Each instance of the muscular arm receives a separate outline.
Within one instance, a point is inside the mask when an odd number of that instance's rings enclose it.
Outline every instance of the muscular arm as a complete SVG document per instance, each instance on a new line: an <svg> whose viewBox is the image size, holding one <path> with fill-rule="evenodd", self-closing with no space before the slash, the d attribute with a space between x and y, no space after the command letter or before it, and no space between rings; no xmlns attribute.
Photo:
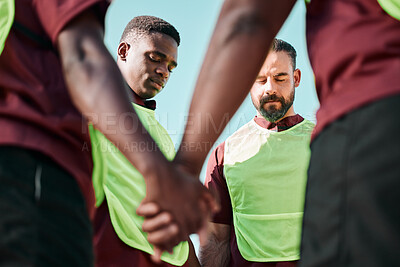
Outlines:
<svg viewBox="0 0 400 267"><path fill-rule="evenodd" d="M168 232L174 233L175 239L168 242L172 243L168 247L176 244L190 234L199 229L206 219L209 212L198 203L205 197L210 204L210 196L201 183L182 171L166 160L159 149L137 150L123 148L133 142L151 144L144 147L156 147L155 143L140 122L128 98L122 76L116 64L103 43L103 30L95 15L88 11L67 25L58 36L58 48L62 63L65 78L71 98L76 106L87 119L109 139L144 176L146 183L146 201L152 201L158 204L161 211L169 211L172 215L173 220L177 225L167 228ZM132 146L140 148L144 146Z"/></svg>
<svg viewBox="0 0 400 267"><path fill-rule="evenodd" d="M201 151L186 149L201 144L213 144L248 93L266 57L273 39L286 19L295 3L295 0L225 0L197 81L190 109L184 136L180 147L174 161L184 169L198 177L203 163L208 151L205 149ZM168 236L163 233L162 226L155 214L150 212L140 212L146 218L145 223L153 224L152 228L147 230L150 236L158 233L164 237L160 244L175 237L174 235ZM208 127L212 124L217 127L217 131L212 127Z"/></svg>
<svg viewBox="0 0 400 267"><path fill-rule="evenodd" d="M201 266L206 267L223 267L228 266L230 259L230 248L229 244L230 234L230 225L213 223L209 222L209 227L210 231L207 244L200 247L200 255L199 255Z"/></svg>
<svg viewBox="0 0 400 267"><path fill-rule="evenodd" d="M262 64L266 57L273 39L288 16L296 0L225 0L197 81L191 105L187 124L181 147L176 157L176 161L184 165L194 174L198 174L208 151L195 151L185 150L184 147L192 147L188 144L206 143L213 144L248 93ZM216 125L217 130L212 130L211 124Z"/></svg>
<svg viewBox="0 0 400 267"><path fill-rule="evenodd" d="M124 145L133 142L155 143L140 122L130 102L122 76L115 62L109 53L103 42L103 30L94 15L88 11L70 23L58 36L58 46L61 58L65 78L72 100L76 106L89 121L117 146L142 174L151 174L150 170L156 166L153 162L158 162L161 166L166 165L166 160L159 151L135 151L123 149Z"/></svg>

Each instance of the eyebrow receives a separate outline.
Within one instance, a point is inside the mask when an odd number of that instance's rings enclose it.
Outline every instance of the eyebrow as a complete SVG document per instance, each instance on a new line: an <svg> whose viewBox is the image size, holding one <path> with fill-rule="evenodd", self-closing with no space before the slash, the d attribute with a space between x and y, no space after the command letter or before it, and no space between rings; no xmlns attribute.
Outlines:
<svg viewBox="0 0 400 267"><path fill-rule="evenodd" d="M289 74L285 72L281 72L281 73L276 74L272 77L275 77L288 76ZM256 79L261 79L265 77L264 75L258 75Z"/></svg>
<svg viewBox="0 0 400 267"><path fill-rule="evenodd" d="M151 53L153 53L157 55L158 56L163 59L167 59L167 56L164 54L160 52L156 51L152 51ZM173 59L171 63L174 67L175 68L178 66L177 61L176 63Z"/></svg>
<svg viewBox="0 0 400 267"><path fill-rule="evenodd" d="M290 75L289 74L285 72L280 72L282 73L275 74L274 77L286 76Z"/></svg>

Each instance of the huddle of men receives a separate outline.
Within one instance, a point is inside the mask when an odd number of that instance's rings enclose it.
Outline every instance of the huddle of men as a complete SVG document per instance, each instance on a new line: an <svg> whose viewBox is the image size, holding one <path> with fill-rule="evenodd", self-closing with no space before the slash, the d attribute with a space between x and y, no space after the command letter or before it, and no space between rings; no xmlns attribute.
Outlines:
<svg viewBox="0 0 400 267"><path fill-rule="evenodd" d="M258 115L218 147L209 161L206 183L207 187L217 191L222 205L221 211L213 218L210 242L201 249L201 266L251 266L252 262L264 263L268 266L285 263L294 266L300 255L299 248L306 176L309 157L309 143L313 124L294 112L293 104L295 89L300 84L301 72L296 67L296 51L291 45L281 40L275 39L271 50L251 90L251 96ZM130 266L154 266L150 256L154 251L141 227L144 218L134 213L146 194L146 187L142 176L102 133L89 125L94 163L93 176L97 210L94 221L96 266ZM177 65L177 52L180 41L179 33L172 25L162 19L150 16L140 16L130 20L123 33L118 48L117 63L130 89L133 105L142 123L160 148L167 159L172 160L175 154L174 146L167 132L154 117L155 101L150 99L160 92L166 84L172 71ZM164 252L161 257L161 266L198 266L193 247L186 242L181 242L171 254Z"/></svg>
<svg viewBox="0 0 400 267"><path fill-rule="evenodd" d="M302 245L301 266L390 266L396 261L399 244L398 212L392 206L398 198L398 131L399 54L400 5L398 0L307 1L307 40L321 105L317 126L295 113L293 106L295 88L299 86L301 73L296 67L296 51L289 43L273 38L296 1L246 1L226 0L199 77L190 111L194 114L209 112L218 125L224 112L233 113L253 82L250 94L258 115L218 146L209 159L205 183L210 192L195 179L208 151L195 152L179 149L176 155L170 137L154 117L155 101L149 100L163 89L177 63L177 52L180 41L179 34L173 26L159 18L148 16L135 17L126 27L118 47L116 65L103 43L104 19L109 0L0 0L0 15L7 20L7 26L0 20L1 45L0 72L0 266L154 266L154 255L160 258L162 266L296 266L300 257L300 238ZM187 134L202 126L202 120L195 116L188 123L182 143L214 142L220 133ZM113 112L117 120L129 114L126 127L137 126L137 132L118 131L114 134L107 133L107 124L101 116ZM188 235L199 230L213 213L209 226L208 243L202 243L198 262ZM133 143L150 145L154 150L123 149ZM310 156L309 144L312 131L314 135L308 179L306 173ZM221 203L220 208L210 191L218 195ZM342 45L332 42L327 36L336 38ZM249 63L246 69L236 68L243 63ZM93 150L83 149L91 142ZM82 123L89 128L82 132Z"/></svg>
<svg viewBox="0 0 400 267"><path fill-rule="evenodd" d="M221 236L221 232L225 234L223 242L227 242L231 239L240 241L230 242L240 249L240 254L226 246L225 250L232 252L232 258L227 256L225 251L218 252L222 257L211 258L207 251L214 249L212 241L201 253L204 266L224 266L223 261L236 267L239 256L239 262L247 260L267 262L299 260L299 236L304 190L305 169L308 161L308 143L313 124L295 114L293 109L294 89L300 84L300 72L296 67L296 52L291 45L281 40L275 40L270 55L267 59L254 85L251 94L258 115L219 147L211 170L222 175L207 174L209 188L219 183L221 187L214 186L218 191L223 207L215 222L224 225L215 227L216 231L213 235ZM141 227L144 218L134 212L146 194L146 186L142 175L111 142L90 123L89 130L92 146L93 170L93 183L96 199L96 210L94 220L95 266L154 266L150 256L154 251ZM140 120L167 159L172 161L175 155L174 145L166 130L155 119L155 100L150 100L164 88L173 70L177 65L177 57L180 38L178 31L169 23L159 18L150 16L140 16L131 20L123 32L117 52L117 64L127 84L131 90L129 97ZM198 262L191 243L186 241L175 247L172 254L164 252L161 257L163 266L197 266ZM245 202L232 202L235 207L242 206L246 216L259 213L263 216L277 216L281 213L287 213L286 217L280 220L246 221L238 222L236 208L233 211L235 223L232 222L232 205L227 205L230 193ZM251 229L271 229L270 233L262 233L264 237L279 230L283 234L275 239L259 239L260 235ZM256 168L259 172L250 174L256 180L251 183L247 181L249 175L243 175L264 161L271 164L262 164L263 168ZM249 246L242 248L250 240L256 243L264 253L255 253ZM271 194L265 200L256 188L267 189ZM245 196L249 193L260 198L243 199L240 195ZM247 231L249 239L242 235L234 234L238 231ZM279 158L280 153L286 156L286 161ZM285 167L290 160L290 171ZM223 191L228 184L230 191ZM285 164L277 167L277 161ZM255 205L269 202L271 205ZM282 179L287 182L282 188ZM284 139L283 144L277 141ZM247 188L243 185L253 185ZM220 258L223 262L216 262Z"/></svg>
<svg viewBox="0 0 400 267"><path fill-rule="evenodd" d="M122 60L130 67L120 69L104 44L104 19L110 0L36 0L0 0L0 13L1 52L0 61L0 233L0 266L94 266L93 233L92 221L96 212L95 204L107 203L123 212L125 207L118 207L118 201L110 200L114 186L122 188L125 181L116 184L110 179L97 178L96 193L93 189L93 159L90 149L89 122L94 144L105 141L97 129L123 153L127 161L141 173L146 186L146 199L170 207L163 210L174 211L174 222L181 221L179 230L183 236L198 231L198 226L209 212L200 209L199 203L207 200L207 207L218 207L208 191L199 181L195 182L186 172L178 169L175 163L168 160L172 158L174 151L168 151L169 140L157 126L148 126L154 121L154 115L146 108L132 105L132 96L127 95L128 87L121 74L122 69L128 83L140 95L134 102L141 104L141 98L153 97L165 84L171 71L176 65L176 50L179 43L179 36L175 29L156 19L157 28L167 29L166 33L151 33L139 43L127 36L119 50L120 64ZM180 256L170 260L180 263L185 262L188 256L188 245L183 243ZM124 149L134 143L157 148L152 150ZM138 130L134 131L121 131L119 127L112 134L108 130L109 124ZM167 144L163 154L150 134ZM138 77L132 76L126 69L142 70ZM143 240L122 239L123 242L144 244ZM123 227L122 223L113 225L116 232ZM112 173L105 170L103 177L110 178ZM186 210L176 204L186 202ZM148 27L152 19L142 21ZM114 114L112 118L105 118L104 114ZM137 186L143 192L143 182ZM102 199L103 189L108 197ZM98 238L108 237L99 233ZM125 125L117 125L122 119ZM141 249L149 251L145 244ZM147 123L146 128L141 121ZM133 203L121 202L128 205Z"/></svg>
<svg viewBox="0 0 400 267"><path fill-rule="evenodd" d="M255 119L245 125L218 147L209 163L206 185L210 188L217 190L222 204L222 209L215 217L212 224L212 235L220 238L210 238L210 242L201 251L201 265L206 266L251 266L252 262L261 262L268 266L283 262L294 266L299 257L300 234L309 151L308 147L313 124L294 112L293 104L295 89L300 84L301 72L296 67L296 51L290 44L276 39L251 91L251 96L257 112ZM94 222L96 266L149 266L155 265L150 256L154 251L141 227L144 218L134 213L146 194L146 187L142 176L102 133L89 125L94 163L93 176L97 210ZM159 124L154 115L155 101L150 99L160 92L166 84L172 71L177 65L177 52L180 41L179 33L172 25L162 19L150 16L140 16L130 20L123 33L118 48L117 63L130 89L133 105L142 123L160 148L167 159L172 160L175 154L174 145L166 130ZM198 266L192 245L184 241L174 248L172 254L164 252L161 256L161 266ZM215 240L226 245L222 248Z"/></svg>
<svg viewBox="0 0 400 267"><path fill-rule="evenodd" d="M306 167L308 162L308 144L313 124L293 112L294 89L300 84L300 70L296 69L296 52L291 45L281 40L275 40L271 51L250 93L258 113L256 118L244 126L219 147L210 160L207 176L208 187L218 190L222 205L221 212L214 216L212 236L224 236L220 242L227 243L231 239L231 246L225 246L223 251L216 249L212 241L201 250L202 266L237 266L251 262L288 262L299 260L299 243ZM155 265L150 256L154 251L141 227L144 218L134 212L146 195L146 185L142 175L128 160L121 149L116 148L94 125L88 124L92 147L93 169L92 174L96 205L94 221L94 249L96 266L151 266ZM155 100L150 100L163 89L177 63L177 57L180 38L178 31L169 23L159 18L150 16L139 16L130 21L123 32L117 52L117 64L130 90L129 96L136 113L145 128L169 161L173 160L175 153L174 145L166 130L155 119ZM161 255L161 266L199 266L191 241L185 241L176 246L171 254L166 252ZM253 220L250 216L263 216L264 220ZM264 189L270 194L265 199ZM257 244L257 250L248 244ZM267 238L273 233L276 238ZM286 214L278 220L279 214ZM249 182L250 175L254 181Z"/></svg>

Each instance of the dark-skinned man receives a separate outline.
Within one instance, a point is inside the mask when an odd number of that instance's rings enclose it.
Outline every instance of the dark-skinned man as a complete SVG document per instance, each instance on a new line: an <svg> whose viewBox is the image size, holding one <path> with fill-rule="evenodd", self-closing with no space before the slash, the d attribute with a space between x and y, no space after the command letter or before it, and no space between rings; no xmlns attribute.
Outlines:
<svg viewBox="0 0 400 267"><path fill-rule="evenodd" d="M93 215L94 197L91 180L91 166L90 143L87 127L88 121L122 151L125 145L134 142L157 146L140 122L131 104L119 69L103 43L103 22L109 1L99 0L38 1L16 0L13 23L0 58L0 177L1 181L0 198L0 229L2 238L0 244L0 265L93 266L92 229L89 217ZM145 178L147 189L147 200L153 200L160 204L161 209L170 211L180 228L168 228L170 233L178 232L181 239L199 229L208 213L204 206L213 205L212 197L200 183L180 168L168 161L158 149L139 151L134 149L123 153ZM122 131L136 127L137 131ZM182 202L186 203L185 207L179 206Z"/></svg>

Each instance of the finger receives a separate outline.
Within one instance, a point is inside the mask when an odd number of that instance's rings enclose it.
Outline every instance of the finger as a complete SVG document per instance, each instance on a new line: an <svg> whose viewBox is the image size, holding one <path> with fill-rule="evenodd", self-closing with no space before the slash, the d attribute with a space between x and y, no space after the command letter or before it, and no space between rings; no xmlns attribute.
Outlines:
<svg viewBox="0 0 400 267"><path fill-rule="evenodd" d="M160 247L164 250L169 250L179 243L179 230L177 225L173 223L165 227L149 233L148 234L147 238L150 243L156 246Z"/></svg>
<svg viewBox="0 0 400 267"><path fill-rule="evenodd" d="M154 249L154 254L152 255L151 256L152 261L158 264L159 264L163 261L161 261L161 256L163 251L159 248L155 246Z"/></svg>
<svg viewBox="0 0 400 267"><path fill-rule="evenodd" d="M145 219L145 220L142 225L142 230L146 232L152 232L157 230L168 226L168 225L173 223L172 215L170 213L166 212L163 212L154 217Z"/></svg>
<svg viewBox="0 0 400 267"><path fill-rule="evenodd" d="M139 216L147 217L151 217L154 216L160 212L160 208L157 204L153 202L149 202L145 203L142 202L137 209L136 212Z"/></svg>
<svg viewBox="0 0 400 267"><path fill-rule="evenodd" d="M173 253L173 250L174 246L163 244L165 245L158 244L160 245L153 245L153 247L154 251L159 253L160 255L164 252L167 252L171 254ZM157 253L154 255L157 256Z"/></svg>

